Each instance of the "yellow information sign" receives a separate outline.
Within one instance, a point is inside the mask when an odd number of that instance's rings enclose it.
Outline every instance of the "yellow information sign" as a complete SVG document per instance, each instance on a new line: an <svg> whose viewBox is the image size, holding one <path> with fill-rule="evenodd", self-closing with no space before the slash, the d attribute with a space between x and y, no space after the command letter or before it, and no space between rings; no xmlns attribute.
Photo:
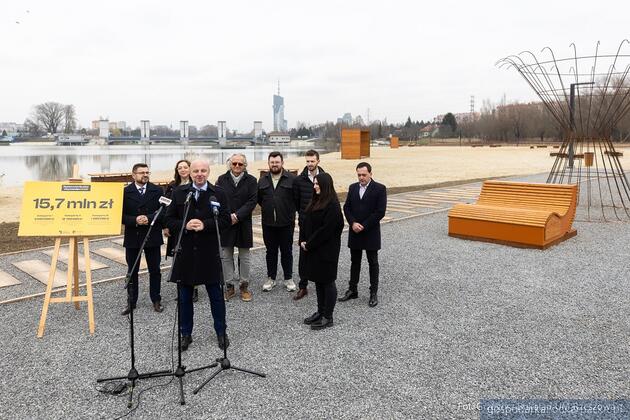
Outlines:
<svg viewBox="0 0 630 420"><path fill-rule="evenodd" d="M48 182L30 181L25 183L19 227L18 236L83 236L106 235L119 235L121 231L122 207L124 183L113 183L105 182L99 183Z"/></svg>

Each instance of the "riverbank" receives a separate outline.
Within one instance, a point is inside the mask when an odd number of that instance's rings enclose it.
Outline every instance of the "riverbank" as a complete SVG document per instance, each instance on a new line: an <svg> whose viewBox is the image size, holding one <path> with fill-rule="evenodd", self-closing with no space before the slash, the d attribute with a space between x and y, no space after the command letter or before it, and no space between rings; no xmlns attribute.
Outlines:
<svg viewBox="0 0 630 420"><path fill-rule="evenodd" d="M548 155L552 148L536 148L508 146L491 148L485 147L424 146L422 147L402 147L398 149L391 149L384 147L372 147L370 158L363 159L373 165L373 177L389 187L408 187L476 179L531 174L545 172L551 168L554 159ZM332 175L338 192L346 192L349 184L356 181L355 166L361 160L341 160L339 152L321 154L321 167ZM4 187L0 193L0 222L17 222L19 217L23 187ZM285 168L301 170L304 166L304 157L286 159ZM258 177L259 170L267 168L266 160L249 162L249 172ZM212 165L210 169L210 178L213 183L218 176L226 171L225 165ZM173 176L172 171L153 171L151 176L153 180L168 180ZM630 167L627 155L621 159L624 167Z"/></svg>

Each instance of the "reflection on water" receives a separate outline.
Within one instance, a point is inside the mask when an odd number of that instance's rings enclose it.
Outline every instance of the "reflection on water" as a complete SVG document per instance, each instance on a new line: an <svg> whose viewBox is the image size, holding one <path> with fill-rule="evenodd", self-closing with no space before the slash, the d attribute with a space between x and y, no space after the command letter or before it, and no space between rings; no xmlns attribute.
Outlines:
<svg viewBox="0 0 630 420"><path fill-rule="evenodd" d="M117 172L130 172L134 163L147 162L153 171L172 170L177 160L201 157L209 160L211 164L222 164L234 153L244 153L249 161L266 160L268 153L274 149L270 147L255 147L243 149L217 149L201 146L157 145L109 146L71 146L14 144L0 148L0 174L5 174L2 183L6 186L17 186L28 180L64 180L71 176L73 165L78 164L82 178L88 178L90 173ZM286 148L281 150L285 157L303 156L308 148ZM318 151L326 151L317 147Z"/></svg>

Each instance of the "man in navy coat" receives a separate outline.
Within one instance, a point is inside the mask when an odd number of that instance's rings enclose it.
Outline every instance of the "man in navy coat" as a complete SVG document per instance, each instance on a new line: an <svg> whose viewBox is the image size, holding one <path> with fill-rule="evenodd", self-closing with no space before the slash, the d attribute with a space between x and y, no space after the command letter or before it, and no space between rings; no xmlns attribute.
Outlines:
<svg viewBox="0 0 630 420"><path fill-rule="evenodd" d="M350 227L348 238L348 244L351 254L351 268L349 288L338 301L342 302L358 298L358 287L363 249L365 250L369 266L370 288L369 306L374 308L378 303L377 291L378 293L379 274L378 251L381 247L380 220L385 216L387 200L386 187L372 179L372 169L370 163L362 162L357 165L356 170L359 182L350 185L343 209L346 219Z"/></svg>
<svg viewBox="0 0 630 420"><path fill-rule="evenodd" d="M132 174L134 182L124 188L122 222L125 226L123 247L125 247L127 264L131 269L138 255L141 246L149 230L150 225L160 206L159 199L164 192L161 188L149 182L149 167L143 163L133 165ZM150 296L155 312L162 312L160 289L161 289L161 278L160 265L161 255L160 250L163 243L161 216L156 222L146 243L144 250L145 257L149 272L150 290ZM131 300L131 304L135 309L138 298L138 279L139 263L132 274L127 291ZM130 313L131 307L129 303L121 315L126 315Z"/></svg>

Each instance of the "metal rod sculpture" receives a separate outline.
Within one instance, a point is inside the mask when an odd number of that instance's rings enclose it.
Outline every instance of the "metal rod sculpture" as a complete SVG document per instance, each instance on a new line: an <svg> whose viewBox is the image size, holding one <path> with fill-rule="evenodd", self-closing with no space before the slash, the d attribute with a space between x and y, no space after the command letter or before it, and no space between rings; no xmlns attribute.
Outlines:
<svg viewBox="0 0 630 420"><path fill-rule="evenodd" d="M598 41L593 55L578 55L575 44L571 44L573 55L565 58L557 58L552 50L547 47L542 50L539 58L529 50L498 60L498 67L515 68L536 93L558 125L563 137L560 147L546 183L575 183L586 186L582 200L586 200L587 219L591 221L591 207L601 206L601 219L606 220L613 215L619 221L624 215L630 219L630 185L619 158L623 154L615 150L612 141L612 135L617 125L630 109L630 55L627 50L630 46L630 41L623 40L614 54L600 54Z"/></svg>

